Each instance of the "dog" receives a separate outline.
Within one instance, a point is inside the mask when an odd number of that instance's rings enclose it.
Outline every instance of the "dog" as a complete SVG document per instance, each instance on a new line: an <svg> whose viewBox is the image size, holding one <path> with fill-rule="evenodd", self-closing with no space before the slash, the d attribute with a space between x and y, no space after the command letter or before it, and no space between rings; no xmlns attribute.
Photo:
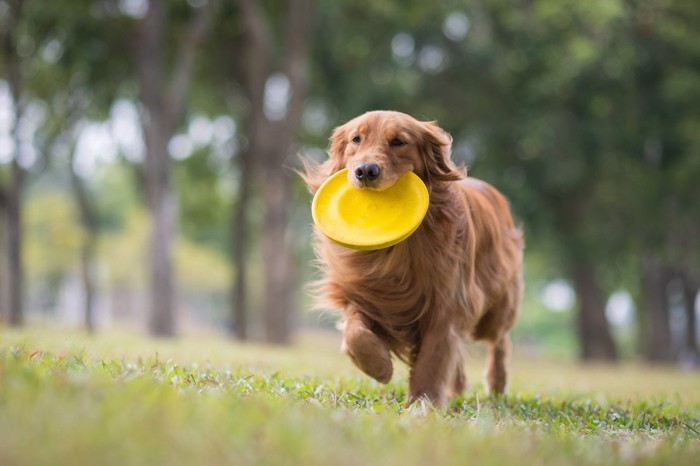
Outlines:
<svg viewBox="0 0 700 466"><path fill-rule="evenodd" d="M384 190L393 185L402 174L411 170L423 180L429 192L429 208L419 228L407 239L391 247L370 251L349 249L330 240L316 229L314 247L322 277L318 283L320 307L341 309L342 349L358 368L381 383L389 383L393 372L392 353L410 366L409 385L406 399L409 404L422 398L441 408L451 397L463 391L466 385L464 366L465 353L463 338L467 336L488 345L485 381L489 394L503 394L507 387L510 344L508 333L516 319L523 291L522 265L524 244L521 229L515 227L506 198L486 182L467 177L466 168L458 167L451 159L451 137L433 122L421 122L406 114L393 111L370 111L336 128L331 135L328 159L320 164L305 160L302 175L312 195L328 177L344 168L348 168L348 182L358 189Z"/></svg>

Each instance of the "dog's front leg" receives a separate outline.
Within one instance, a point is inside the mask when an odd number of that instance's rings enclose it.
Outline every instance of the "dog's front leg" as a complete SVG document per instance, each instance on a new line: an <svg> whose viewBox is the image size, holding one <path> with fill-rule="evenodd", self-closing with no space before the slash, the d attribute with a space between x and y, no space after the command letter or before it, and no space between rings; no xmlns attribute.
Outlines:
<svg viewBox="0 0 700 466"><path fill-rule="evenodd" d="M388 349L379 337L369 329L366 319L358 309L351 305L345 310L344 332L341 350L347 354L358 368L381 383L388 383L393 373L393 367Z"/></svg>
<svg viewBox="0 0 700 466"><path fill-rule="evenodd" d="M420 398L426 398L438 407L444 407L447 401L448 393L454 395L463 389L464 382L463 369L463 353L461 340L449 326L445 327L433 327L426 331L420 343L417 355L411 369L409 384L408 403L413 402Z"/></svg>

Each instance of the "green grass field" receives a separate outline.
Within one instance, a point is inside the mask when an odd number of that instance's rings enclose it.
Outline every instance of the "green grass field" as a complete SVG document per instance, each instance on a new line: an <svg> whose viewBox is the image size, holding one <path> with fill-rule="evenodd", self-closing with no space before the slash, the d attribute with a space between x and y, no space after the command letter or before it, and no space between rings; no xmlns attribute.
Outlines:
<svg viewBox="0 0 700 466"><path fill-rule="evenodd" d="M561 464L700 464L700 373L682 373L670 367L582 365L571 361L534 358L519 353L514 360L510 395L496 400L484 397L480 376L483 360L479 350L473 349L468 371L470 389L442 412L420 405L404 408L405 368L386 386L375 383L355 370L337 350L340 336L332 334L305 335L292 349L237 344L209 335L172 340L152 340L128 333L87 336L77 333L42 330L11 331L0 330L0 465L74 464L189 464L389 464L393 465L478 464L556 465Z"/></svg>

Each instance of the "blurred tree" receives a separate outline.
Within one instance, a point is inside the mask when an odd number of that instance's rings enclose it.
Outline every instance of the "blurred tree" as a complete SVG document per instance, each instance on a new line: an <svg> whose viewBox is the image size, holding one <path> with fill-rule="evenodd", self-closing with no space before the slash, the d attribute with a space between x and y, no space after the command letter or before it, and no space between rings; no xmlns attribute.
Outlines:
<svg viewBox="0 0 700 466"><path fill-rule="evenodd" d="M295 193L286 166L296 141L323 147L332 127L367 110L385 108L404 111L423 119L435 119L454 136L454 157L505 192L527 231L528 247L547 257L548 276L564 275L576 288L578 299L577 325L583 358L611 359L617 354L605 314L606 294L623 286L634 294L639 312L639 350L650 360L671 360L686 350L697 353L694 304L700 281L700 208L696 178L700 170L700 31L700 3L680 0L598 0L583 3L570 0L528 2L449 0L435 5L419 1L373 2L368 0L225 2L213 18L217 1L121 2L0 0L1 71L9 109L11 153L0 166L0 235L5 266L0 274L0 307L21 310L21 196L30 163L24 159L22 147L56 155L53 163L66 162L86 235L82 255L86 290L93 286L89 278L98 227L117 230L126 222L110 206L104 179L83 170L74 146L85 126L111 117L117 95L141 115L147 155L144 164L132 158L151 213L151 332L158 334L174 333L172 249L178 207L183 233L191 240L223 249L225 212L232 209L231 244L234 269L232 312L237 337L246 338L250 320L247 288L263 290L265 331L269 341L288 342L294 303L294 269L288 245L290 208ZM193 136L193 122L204 115L211 122L225 113L232 114L227 135L236 145L216 150L200 145L172 171L168 146ZM27 122L31 107L48 114L37 130L16 131ZM264 284L245 279L253 267L263 268ZM196 54L208 34L207 54ZM187 115L189 127L174 139ZM262 250L263 261L246 260ZM108 203L96 210L93 200Z"/></svg>
<svg viewBox="0 0 700 466"><path fill-rule="evenodd" d="M48 103L46 120L38 132L42 137L42 151L56 165L63 163L68 170L70 183L84 233L80 250L80 273L84 291L83 318L85 328L92 332L94 325L94 306L96 291L96 247L99 224L98 214L87 178L92 174L82 168L91 164L91 160L77 160L76 145L82 132L94 125L93 120L104 120L109 114L110 107L115 100L120 87L132 70L128 65L128 56L119 43L129 26L123 19L104 19L111 16L119 18L117 10L109 5L95 6L90 0L72 0L61 4L48 4L34 11L31 21L41 40L37 47L41 50L27 84L36 98ZM92 148L81 157L89 157L93 162L101 156ZM92 8L92 14L85 14Z"/></svg>
<svg viewBox="0 0 700 466"><path fill-rule="evenodd" d="M287 233L291 174L286 164L293 151L293 146L300 124L303 104L307 90L309 52L313 22L313 2L309 0L288 0L276 10L266 12L260 3L252 0L241 0L240 6L246 26L246 42L245 77L241 84L250 106L248 118L248 146L240 155L245 172L241 172L241 182L247 183L259 174L261 178L264 208L262 247L265 267L265 292L263 310L266 341L287 344L290 340L294 306L293 287L295 276L291 260ZM242 191L237 202L244 210L248 195ZM277 37L273 31L279 23L282 34ZM239 220L245 216L245 210L237 214ZM237 274L245 273L243 262ZM237 251L236 255L240 261L242 255Z"/></svg>
<svg viewBox="0 0 700 466"><path fill-rule="evenodd" d="M93 332L95 327L94 316L94 311L96 295L96 253L99 225L95 202L89 192L85 180L78 172L76 158L76 142L70 143L68 150L69 158L69 171L72 191L79 210L80 222L85 233L82 242L80 254L80 270L84 293L83 312L83 325L88 332Z"/></svg>
<svg viewBox="0 0 700 466"><path fill-rule="evenodd" d="M238 340L248 340L251 323L249 258L257 251L256 235L252 232L257 230L257 214L250 207L257 197L255 178L259 172L249 137L255 119L251 117L252 104L246 90L254 84L264 87L264 82L246 85L249 74L255 74L265 61L264 57L259 56L260 51L251 49L247 25L239 2L224 2L206 47L209 52L202 57L202 65L198 79L200 85L193 89L194 99L208 115L223 114L227 117L216 117L232 127L228 140L222 141L219 148L209 151L208 157L197 153L193 158L200 156L198 161L187 161L197 172L206 171L204 184L211 187L216 185L212 178L218 179L220 186L225 184L229 187L228 200L221 199L219 194L213 194L208 206L228 204L228 227L225 232L226 243L233 272L229 294L230 313L228 326ZM258 4L253 8L263 8ZM231 118L228 124L228 114Z"/></svg>
<svg viewBox="0 0 700 466"><path fill-rule="evenodd" d="M618 60L607 52L612 49L626 51L616 32L623 17L620 4L612 2L594 2L584 6L576 2L541 2L537 4L521 4L515 11L501 2L492 2L482 10L472 10L483 21L474 25L473 35L489 42L473 59L481 68L472 72L482 74L484 91L476 106L483 111L475 120L476 131L486 149L484 165L501 174L497 180L523 215L532 246L546 232L545 239L557 241L561 270L572 280L578 297L577 325L582 359L615 359L617 352L605 315L606 292L601 273L606 266L604 258L610 260L616 256L616 247L621 238L613 236L615 224L601 211L601 200L597 188L611 158L615 157L615 123L610 101L625 78L609 76L605 69ZM517 177L524 177L527 195L517 188Z"/></svg>
<svg viewBox="0 0 700 466"><path fill-rule="evenodd" d="M308 64L314 14L313 2L309 0L294 0L265 3L241 0L235 9L225 9L226 15L219 24L217 52L209 65L224 91L229 111L234 112L241 129L234 161L237 191L232 213L231 234L231 258L235 273L231 293L231 312L234 333L238 339L248 339L250 322L249 301L249 256L257 243L251 232L255 227L256 213L250 208L259 193L262 199L261 245L264 271L263 318L265 339L275 343L287 343L290 339L295 305L294 282L296 276L289 248L288 227L291 192L291 159L298 136L303 104L307 94Z"/></svg>
<svg viewBox="0 0 700 466"><path fill-rule="evenodd" d="M23 55L31 55L31 50L25 50L23 54L18 53L18 43L22 40L25 44L30 38L21 29L24 25L25 5L23 0L2 1L0 23L2 30L2 47L3 69L9 92L12 121L10 127L12 152L9 170L3 170L3 176L0 180L0 194L4 201L2 205L6 227L5 232L7 244L4 250L6 254L8 301L8 323L14 327L23 324L23 279L24 273L21 260L22 240L21 198L24 185L25 172L19 162L21 146L18 129L25 105L23 93L24 76L22 63Z"/></svg>
<svg viewBox="0 0 700 466"><path fill-rule="evenodd" d="M506 2L496 1L468 6L471 29L464 43L452 45L463 53L449 53L455 61L435 81L436 94L464 76L471 76L470 83L443 100L477 109L465 112L471 128L461 130L476 148L475 172L485 167L497 185L503 188L524 218L530 247L537 247L540 239L555 240L562 268L573 281L579 298L578 327L583 358L609 359L616 355L604 313L606 291L639 278L641 285L630 284L640 291L643 351L649 359L668 360L675 357L672 347L668 285L681 269L691 276L697 274L698 227L697 189L677 174L698 172L696 136L685 129L697 125L697 114L698 74L697 4L671 1L658 2L586 2L547 1L521 4L516 8ZM689 303L685 313L694 311Z"/></svg>
<svg viewBox="0 0 700 466"><path fill-rule="evenodd" d="M630 224L640 233L636 252L642 259L640 306L644 312L641 332L642 352L648 359L660 361L676 359L684 349L696 356L695 303L700 273L700 207L696 201L700 192L694 179L700 168L698 137L697 127L700 120L700 110L695 103L700 98L700 32L697 27L700 16L700 6L696 2L668 1L655 3L638 1L629 3L629 36L638 47L625 103L630 112L625 119L627 126L625 160L636 184L636 197L628 200L626 207L631 213ZM681 302L685 312L684 335L673 337L671 321L679 317L672 315L673 302ZM681 286L672 286L675 281Z"/></svg>
<svg viewBox="0 0 700 466"><path fill-rule="evenodd" d="M182 234L193 240L209 247L224 254L227 249L228 218L227 214L230 209L230 201L227 193L222 186L224 175L217 164L223 165L229 162L225 159L221 161L216 157L226 157L213 152L220 151L225 151L229 149L204 147L206 148L195 149L190 157L175 164L175 176L179 190L180 223Z"/></svg>
<svg viewBox="0 0 700 466"><path fill-rule="evenodd" d="M666 186L671 181L636 166L645 150L638 135L647 133L655 111L663 107L665 88L629 85L646 74L637 66L641 57L665 56L633 34L637 11L658 8L666 3L597 1L586 5L571 1L547 1L517 4L496 0L485 2L444 2L437 7L419 2L320 2L313 55L312 96L305 109L335 124L370 109L389 108L406 111L419 117L436 119L455 136L455 158L472 165L474 175L492 182L508 194L525 225L530 247L556 251L559 272L572 280L578 294L578 331L583 359L614 359L617 353L605 313L606 295L622 283L633 289L649 289L635 284L634 264L640 254L664 243L663 260L678 265L692 262L667 259L670 251L682 251L681 243L695 250L692 233L698 214L679 200L680 207L666 213L667 223L662 223L645 208L647 197L659 196L647 188L654 179ZM692 61L694 37L687 24L693 24L693 5L681 13L671 0L666 25L681 23L663 31L667 40L685 48L671 55ZM644 234L667 224L677 224L681 220L687 225L682 236L645 245ZM676 95L676 101L692 102L692 66L687 66L673 79L686 87ZM323 130L303 128L305 139L321 145ZM667 128L693 128L691 117L676 118ZM688 199L689 185L673 182L674 189ZM658 69L675 68L679 63L666 61ZM664 325L650 326L660 336ZM694 167L687 157L681 157L689 170ZM258 95L265 93L260 78ZM676 142L679 134L668 134ZM635 269L641 278L640 262ZM656 222L657 227L641 224Z"/></svg>
<svg viewBox="0 0 700 466"><path fill-rule="evenodd" d="M9 140L5 142L9 151L9 164L0 167L0 210L0 217L4 223L5 245L0 251L6 253L6 259L0 263L6 266L6 270L2 275L6 278L8 323L13 326L22 325L24 320L24 271L22 259L23 242L22 211L22 200L28 171L37 161L38 155L34 149L32 139L43 109L33 101L33 96L27 82L34 70L38 50L37 43L44 37L42 29L36 28L32 19L41 8L36 2L20 0L5 0L0 3L0 25L1 55L4 83L7 87L7 100L4 104L9 115Z"/></svg>
<svg viewBox="0 0 700 466"><path fill-rule="evenodd" d="M659 103L660 89L647 89L639 93L628 85L641 75L635 61L654 50L630 33L636 9L651 7L649 3L549 1L516 4L495 0L487 2L447 2L437 9L414 1L402 4L359 2L324 4L316 60L318 64L314 87L341 112L341 121L365 110L388 107L436 119L455 136L454 157L472 165L473 173L503 189L524 221L530 247L539 248L553 241L561 272L573 281L579 300L577 325L583 359L614 359L616 351L605 314L606 293L614 286L609 277L619 277L619 265L639 254L640 233L630 238L630 224L653 218L634 198L649 179L627 179L625 157L636 159L643 150L627 143L630 136L636 143L648 130L634 121L648 122L656 109L654 103L641 115L639 104L647 98ZM664 325L651 326L660 335ZM669 127L684 127L677 119ZM675 212L668 221L678 223ZM654 251L650 243L643 250Z"/></svg>
<svg viewBox="0 0 700 466"><path fill-rule="evenodd" d="M24 224L26 229L24 259L29 283L34 290L45 290L37 294L41 297L33 299L35 303L39 302L44 307L53 309L64 279L68 276L83 242L84 231L81 227L78 213L69 193L50 188L42 192L29 196L25 202Z"/></svg>
<svg viewBox="0 0 700 466"><path fill-rule="evenodd" d="M9 294L9 288L8 278L9 268L7 264L7 253L6 220L5 216L6 210L6 198L3 190L0 190L0 323L5 322L9 317L9 311L7 310L9 306L9 301L7 298Z"/></svg>
<svg viewBox="0 0 700 466"><path fill-rule="evenodd" d="M173 65L169 82L166 86L166 34L168 18L168 2L164 0L151 0L144 18L139 21L135 46L138 79L144 114L142 120L146 147L146 157L144 177L146 196L151 217L150 254L151 280L150 330L153 335L172 336L175 332L175 321L173 299L172 237L175 230L177 209L171 186L170 163L168 144L183 117L185 100L191 81L196 53L209 29L218 1L210 0L195 10L175 52L176 61Z"/></svg>

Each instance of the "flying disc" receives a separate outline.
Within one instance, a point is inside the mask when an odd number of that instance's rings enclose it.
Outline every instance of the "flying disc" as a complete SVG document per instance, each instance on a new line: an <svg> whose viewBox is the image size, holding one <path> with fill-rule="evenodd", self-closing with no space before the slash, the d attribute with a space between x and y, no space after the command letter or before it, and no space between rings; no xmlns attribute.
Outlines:
<svg viewBox="0 0 700 466"><path fill-rule="evenodd" d="M347 177L347 168L327 179L321 186L314 197L312 205L312 214L314 222L322 233L332 240L345 247L363 250L372 250L390 247L408 238L418 227L427 213L429 202L429 196L426 186L418 176L412 172L407 172L400 177L393 186L381 191L365 188L357 188L351 185Z"/></svg>

